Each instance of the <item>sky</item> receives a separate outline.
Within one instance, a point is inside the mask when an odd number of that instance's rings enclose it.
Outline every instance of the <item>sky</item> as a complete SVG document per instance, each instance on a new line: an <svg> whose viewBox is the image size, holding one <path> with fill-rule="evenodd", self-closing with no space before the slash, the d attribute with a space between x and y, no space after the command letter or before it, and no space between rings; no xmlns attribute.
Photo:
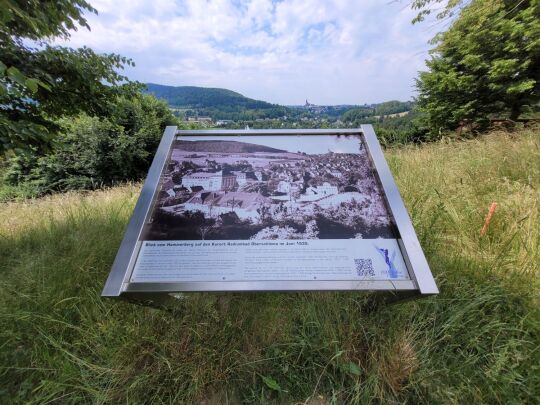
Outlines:
<svg viewBox="0 0 540 405"><path fill-rule="evenodd" d="M227 88L252 98L288 105L304 104L307 98L310 103L322 105L375 103L394 99L409 100L414 96L414 79L419 71L425 69L424 60L428 57L429 41L436 33L428 24L410 24L415 12L408 7L409 0L247 0L90 0L91 5L98 10L98 15L85 14L92 31L80 27L68 41L59 40L55 43L73 47L88 46L99 52L113 52L132 58L137 66L125 70L129 78L139 81L178 86L185 85Z"/></svg>
<svg viewBox="0 0 540 405"><path fill-rule="evenodd" d="M323 154L331 151L335 153L359 153L360 140L357 136L313 135L283 136L277 135L267 136L249 136L243 135L240 137L236 135L231 136L206 136L202 137L186 136L181 136L181 140L193 141L208 140L221 140L234 141L257 144L279 149L294 153L299 152L303 152L309 154ZM301 136L301 142L298 140Z"/></svg>

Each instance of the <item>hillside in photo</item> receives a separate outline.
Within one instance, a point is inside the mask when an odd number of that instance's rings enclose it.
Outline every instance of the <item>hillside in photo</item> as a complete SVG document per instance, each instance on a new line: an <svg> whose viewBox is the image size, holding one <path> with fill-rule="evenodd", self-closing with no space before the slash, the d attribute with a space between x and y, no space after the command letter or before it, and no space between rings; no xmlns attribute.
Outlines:
<svg viewBox="0 0 540 405"><path fill-rule="evenodd" d="M287 151L281 150L267 146L235 141L212 140L190 141L179 140L175 142L175 149L187 151L203 152L234 153L254 153L258 152L277 153L287 153Z"/></svg>

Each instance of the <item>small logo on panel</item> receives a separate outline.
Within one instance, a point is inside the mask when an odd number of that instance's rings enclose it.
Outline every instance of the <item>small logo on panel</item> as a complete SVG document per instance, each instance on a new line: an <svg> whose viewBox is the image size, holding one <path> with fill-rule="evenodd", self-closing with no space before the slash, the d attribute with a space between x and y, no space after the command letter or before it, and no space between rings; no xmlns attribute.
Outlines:
<svg viewBox="0 0 540 405"><path fill-rule="evenodd" d="M389 250L384 248L380 248L376 246L375 247L377 250L381 255L385 261L385 262L388 267L388 274L391 279L394 279L398 277L398 272L394 264L394 260L396 255L395 251L392 252L392 256L390 259L389 254Z"/></svg>

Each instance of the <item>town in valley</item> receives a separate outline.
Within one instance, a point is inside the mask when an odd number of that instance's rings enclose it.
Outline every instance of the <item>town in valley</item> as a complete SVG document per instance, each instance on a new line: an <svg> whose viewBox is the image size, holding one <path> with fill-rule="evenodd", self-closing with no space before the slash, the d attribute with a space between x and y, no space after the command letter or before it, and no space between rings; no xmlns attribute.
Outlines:
<svg viewBox="0 0 540 405"><path fill-rule="evenodd" d="M232 141L192 141L182 140L176 142L162 177L162 181L154 216L150 225L150 235L156 239L284 239L359 238L389 235L390 219L377 182L373 174L367 154L359 139L357 153L337 153L329 150L325 153L311 154L281 150L251 143ZM174 230L175 223L182 228L181 234L170 235Z"/></svg>

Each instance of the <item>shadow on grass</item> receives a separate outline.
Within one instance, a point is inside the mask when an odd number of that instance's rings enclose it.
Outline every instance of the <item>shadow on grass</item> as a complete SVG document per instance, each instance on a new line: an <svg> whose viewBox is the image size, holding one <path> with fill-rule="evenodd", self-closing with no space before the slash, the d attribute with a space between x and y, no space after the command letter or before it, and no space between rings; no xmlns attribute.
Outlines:
<svg viewBox="0 0 540 405"><path fill-rule="evenodd" d="M538 397L538 329L531 291L527 291L524 277L508 281L481 263L433 251L429 258L442 290L441 296L388 306L373 294L341 293L190 294L175 302L168 312L101 299L100 293L120 242L127 218L123 211L82 211L61 220L40 221L13 235L1 239L0 348L0 399L4 402L46 402L54 399L72 402L111 402L131 400L143 402L214 402L287 403L318 398L335 403L406 402L444 402L452 397L468 402L528 402Z"/></svg>

